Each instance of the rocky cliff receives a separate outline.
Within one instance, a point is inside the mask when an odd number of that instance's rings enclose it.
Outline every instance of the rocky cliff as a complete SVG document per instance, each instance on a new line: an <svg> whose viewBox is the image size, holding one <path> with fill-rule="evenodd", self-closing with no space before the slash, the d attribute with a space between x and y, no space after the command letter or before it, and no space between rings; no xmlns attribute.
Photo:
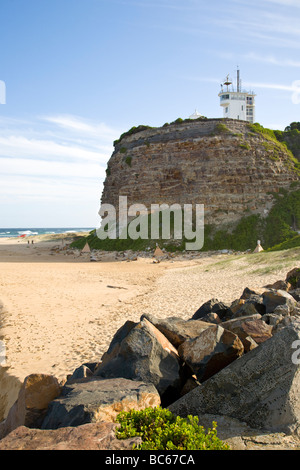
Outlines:
<svg viewBox="0 0 300 470"><path fill-rule="evenodd" d="M150 208L150 204L197 204L205 204L205 223L218 225L238 220L244 215L255 213L265 215L272 205L273 199L272 193L278 193L281 188L288 189L291 183L299 180L299 175L293 155L287 149L260 126L252 125L244 121L221 119L202 119L175 123L158 128L146 128L137 132L130 132L121 136L120 140L115 142L115 149L108 163L107 172L101 203L111 203L117 208L119 195L128 196L128 204L141 203Z"/></svg>

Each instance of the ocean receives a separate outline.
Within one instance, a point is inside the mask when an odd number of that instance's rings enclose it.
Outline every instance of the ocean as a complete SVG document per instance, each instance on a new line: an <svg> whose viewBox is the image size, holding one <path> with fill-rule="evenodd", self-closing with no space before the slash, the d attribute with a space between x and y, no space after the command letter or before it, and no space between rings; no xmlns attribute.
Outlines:
<svg viewBox="0 0 300 470"><path fill-rule="evenodd" d="M67 233L82 232L88 232L95 229L95 228L70 227L68 228L64 227L46 228L30 228L0 228L0 238L13 237L19 237L22 235L28 235L28 236L32 235L55 234Z"/></svg>

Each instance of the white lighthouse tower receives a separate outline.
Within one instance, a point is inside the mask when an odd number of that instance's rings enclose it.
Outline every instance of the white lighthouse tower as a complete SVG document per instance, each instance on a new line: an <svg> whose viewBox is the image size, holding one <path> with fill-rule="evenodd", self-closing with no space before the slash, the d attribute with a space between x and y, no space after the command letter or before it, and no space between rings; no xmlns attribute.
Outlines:
<svg viewBox="0 0 300 470"><path fill-rule="evenodd" d="M220 98L220 104L223 109L223 117L228 118L242 120L247 121L252 123L255 122L255 94L251 91L248 92L244 90L242 90L240 76L240 72L237 68L237 80L236 91L234 88L232 80L230 79L228 74L221 87L221 91L218 95Z"/></svg>

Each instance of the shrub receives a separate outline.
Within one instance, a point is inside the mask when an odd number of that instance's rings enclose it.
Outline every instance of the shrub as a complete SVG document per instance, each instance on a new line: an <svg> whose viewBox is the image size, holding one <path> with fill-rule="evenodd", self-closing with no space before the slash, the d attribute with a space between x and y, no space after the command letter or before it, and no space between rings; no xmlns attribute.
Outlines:
<svg viewBox="0 0 300 470"><path fill-rule="evenodd" d="M176 120L171 123L172 124L180 124L184 122L185 121L181 118L177 118Z"/></svg>
<svg viewBox="0 0 300 470"><path fill-rule="evenodd" d="M300 247L300 235L298 235L294 237L287 240L268 249L267 251L278 251L287 250Z"/></svg>
<svg viewBox="0 0 300 470"><path fill-rule="evenodd" d="M216 131L219 133L228 133L230 132L226 125L222 123L218 123L215 128L215 132Z"/></svg>
<svg viewBox="0 0 300 470"><path fill-rule="evenodd" d="M153 127L145 125L139 125L138 127L134 126L128 131L122 134L119 139L115 140L114 142L114 146L118 145L121 141L122 139L137 133L145 130L152 129L153 129Z"/></svg>
<svg viewBox="0 0 300 470"><path fill-rule="evenodd" d="M131 156L127 156L124 161L125 161L126 164L131 167L132 157Z"/></svg>
<svg viewBox="0 0 300 470"><path fill-rule="evenodd" d="M214 421L212 428L205 431L203 427L198 425L198 416L189 416L186 418L182 418L173 414L167 409L156 407L137 411L131 410L127 412L123 411L118 415L116 419L120 424L120 428L116 432L117 439L124 439L137 436L142 437L142 444L137 447L137 450L229 450L229 446L221 441L217 436L216 425Z"/></svg>

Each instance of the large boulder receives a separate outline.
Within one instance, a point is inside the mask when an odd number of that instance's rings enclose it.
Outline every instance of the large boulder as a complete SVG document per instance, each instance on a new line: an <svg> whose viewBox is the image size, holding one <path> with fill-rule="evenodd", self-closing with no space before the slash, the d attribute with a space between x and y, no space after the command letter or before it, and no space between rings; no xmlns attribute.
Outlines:
<svg viewBox="0 0 300 470"><path fill-rule="evenodd" d="M270 289L280 290L289 291L291 288L291 284L288 282L281 280L279 280L273 283L274 284L269 284L263 287Z"/></svg>
<svg viewBox="0 0 300 470"><path fill-rule="evenodd" d="M222 327L236 334L240 338L243 343L245 348L245 342L246 338L250 337L258 344L262 343L272 337L272 333L273 327L261 320L261 316L259 314L251 316L239 317L222 323Z"/></svg>
<svg viewBox="0 0 300 470"><path fill-rule="evenodd" d="M109 361L114 357L118 355L120 348L120 346L123 340L137 324L137 323L128 320L118 329L113 338L111 342L108 350L103 355L101 359L102 363L102 364Z"/></svg>
<svg viewBox="0 0 300 470"><path fill-rule="evenodd" d="M154 384L160 394L163 403L173 401L178 394L182 386L181 367L181 362L177 350L157 328L144 317L139 324L135 326L121 342L117 354L112 356L110 360L106 356L106 361L99 366L95 371L95 375L100 377L107 378L122 377Z"/></svg>
<svg viewBox="0 0 300 470"><path fill-rule="evenodd" d="M264 293L266 289L261 288L259 289L255 289L247 287L245 288L244 288L243 292L240 298L244 300L247 300L251 298L259 298Z"/></svg>
<svg viewBox="0 0 300 470"><path fill-rule="evenodd" d="M300 268L296 267L289 271L286 276L286 282L291 284L291 288L293 289L300 288Z"/></svg>
<svg viewBox="0 0 300 470"><path fill-rule="evenodd" d="M265 314L266 309L264 305L257 302L253 300L247 300L231 317L231 318L235 318L253 315L254 317L258 314Z"/></svg>
<svg viewBox="0 0 300 470"><path fill-rule="evenodd" d="M255 294L251 294L246 300L241 298L234 300L230 306L229 311L227 317L222 321L226 321L230 319L249 315L255 315L253 316L261 315L265 314L265 307L263 304L263 300L262 296L259 296Z"/></svg>
<svg viewBox="0 0 300 470"><path fill-rule="evenodd" d="M300 366L299 353L295 347L299 350L300 330L300 319L281 330L277 334L231 364L212 377L204 383L169 406L170 410L176 414L183 416L191 414L217 414L232 417L245 422L251 427L279 432L294 432L299 431L300 423L300 398L299 394L300 382Z"/></svg>
<svg viewBox="0 0 300 470"><path fill-rule="evenodd" d="M227 316L230 305L227 304L218 300L218 299L213 298L204 303L194 314L192 318L192 320L197 320L201 319L211 313L216 313L221 320L225 317Z"/></svg>
<svg viewBox="0 0 300 470"><path fill-rule="evenodd" d="M278 306L282 306L286 305L289 309L290 314L292 314L293 310L297 305L296 300L288 292L281 290L270 290L263 293L263 302L266 308L266 313L273 313Z"/></svg>
<svg viewBox="0 0 300 470"><path fill-rule="evenodd" d="M48 404L57 397L62 391L57 379L53 376L45 374L31 374L25 378L20 390L17 400L11 408L5 421L0 424L0 439L5 436L13 430L20 426L25 426L31 428L40 428L48 408Z"/></svg>
<svg viewBox="0 0 300 470"><path fill-rule="evenodd" d="M297 288L289 291L290 295L292 295L292 296L298 303L300 300L300 288Z"/></svg>
<svg viewBox="0 0 300 470"><path fill-rule="evenodd" d="M231 318L234 316L245 303L245 300L240 298L241 299L237 299L232 302L229 309L229 315L227 315Z"/></svg>
<svg viewBox="0 0 300 470"><path fill-rule="evenodd" d="M80 450L118 450L122 451L127 450L131 450L134 444L137 445L141 443L141 438L137 437L131 438L124 440L118 440L115 435L116 429L118 425L114 423L100 422L98 423L91 423L75 427L66 427L55 430L50 430L30 429L23 426L19 427L2 440L0 442L0 450L67 450L71 451Z"/></svg>
<svg viewBox="0 0 300 470"><path fill-rule="evenodd" d="M68 384L70 382L76 381L79 379L91 377L93 377L93 373L89 367L84 364L82 364L82 365L75 369L72 375L67 377L68 381L67 379Z"/></svg>
<svg viewBox="0 0 300 470"><path fill-rule="evenodd" d="M43 429L57 429L61 427L76 426L88 423L104 421L109 422L113 422L120 411L128 411L133 408L137 410L160 405L160 398L158 392L152 384L134 381L122 378L105 380L95 376L93 379L80 379L76 382L69 385L65 385L61 396L51 402L46 416L41 427Z"/></svg>
<svg viewBox="0 0 300 470"><path fill-rule="evenodd" d="M145 314L141 316L141 320L146 319L151 323L171 342L176 349L185 341L196 337L201 333L208 328L213 326L213 324L199 320L185 320L181 318L177 317L170 317L163 319L159 319L151 314Z"/></svg>
<svg viewBox="0 0 300 470"><path fill-rule="evenodd" d="M281 432L273 433L267 430L258 430L250 427L244 422L229 417L218 415L202 414L198 416L200 425L206 429L210 428L213 421L217 422L217 432L218 438L225 442L229 445L231 450L300 450L300 440L297 436L287 435Z"/></svg>
<svg viewBox="0 0 300 470"><path fill-rule="evenodd" d="M222 326L215 325L211 328L207 328L196 338L185 341L179 348L178 352L185 363L190 367L192 371L197 377L198 381L203 382L242 355L244 350L243 344L237 336L233 333L224 329Z"/></svg>

